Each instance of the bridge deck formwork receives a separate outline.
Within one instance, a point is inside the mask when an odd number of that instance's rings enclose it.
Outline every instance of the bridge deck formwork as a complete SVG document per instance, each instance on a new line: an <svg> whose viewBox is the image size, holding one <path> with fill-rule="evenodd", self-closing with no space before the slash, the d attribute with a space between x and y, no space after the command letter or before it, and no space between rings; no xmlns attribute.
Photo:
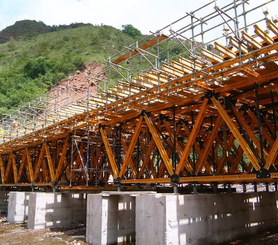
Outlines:
<svg viewBox="0 0 278 245"><path fill-rule="evenodd" d="M169 186L184 186L188 184L245 183L271 182L276 183L278 179L277 163L278 145L277 133L278 71L278 29L275 20L270 18L267 10L261 13L269 1L260 1L258 6L248 5L246 1L234 0L229 4L221 6L221 2L211 2L151 35L133 45L126 46L123 51L109 58L98 72L89 79L85 97L77 99L74 103L68 103L58 106L59 98L52 98L48 96L36 101L37 108L30 105L22 110L17 110L17 116L21 122L16 128L10 127L13 116L2 120L6 132L1 135L0 156L0 186L8 188L39 187L64 188L100 190L118 187L137 188L160 185ZM97 87L97 93L91 93L92 86ZM256 21L251 20L256 15Z"/></svg>

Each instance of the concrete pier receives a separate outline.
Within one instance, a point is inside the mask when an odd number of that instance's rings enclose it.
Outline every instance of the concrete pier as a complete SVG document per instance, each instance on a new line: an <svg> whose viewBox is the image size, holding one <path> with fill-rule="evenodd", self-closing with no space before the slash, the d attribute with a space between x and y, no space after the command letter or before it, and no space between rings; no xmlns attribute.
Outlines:
<svg viewBox="0 0 278 245"><path fill-rule="evenodd" d="M135 241L135 196L125 193L104 193L102 194L89 194L87 198L87 210L86 233L86 241L90 244L98 245L103 244L116 244L121 243L126 244Z"/></svg>
<svg viewBox="0 0 278 245"><path fill-rule="evenodd" d="M8 204L9 192L7 191L0 191L0 213L5 213L5 215L8 211Z"/></svg>
<svg viewBox="0 0 278 245"><path fill-rule="evenodd" d="M238 194L234 193L218 194L190 195L161 194L149 195L140 195L136 197L136 245L151 244L155 245L166 244L216 244L235 239L241 236L255 234L268 228L273 227L277 227L278 223L278 205L277 207L278 194L273 192L264 192L259 193L250 193Z"/></svg>
<svg viewBox="0 0 278 245"><path fill-rule="evenodd" d="M54 193L30 193L29 207L28 218L27 224L30 229L59 228L71 227L78 224L83 223L84 225L86 218L86 198L85 194Z"/></svg>
<svg viewBox="0 0 278 245"><path fill-rule="evenodd" d="M7 221L11 223L23 223L27 221L28 215L29 201L29 197L30 193L28 192L9 192L8 205L8 214Z"/></svg>

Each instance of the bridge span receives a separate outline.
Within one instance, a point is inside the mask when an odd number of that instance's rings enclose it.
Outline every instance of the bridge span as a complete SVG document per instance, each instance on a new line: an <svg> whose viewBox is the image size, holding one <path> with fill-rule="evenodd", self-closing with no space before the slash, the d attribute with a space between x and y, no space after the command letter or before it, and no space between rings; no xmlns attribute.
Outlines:
<svg viewBox="0 0 278 245"><path fill-rule="evenodd" d="M61 98L61 93L45 95L7 117L2 119L3 132L0 138L0 186L6 189L49 188L68 190L105 190L118 188L135 189L153 188L157 186L184 186L212 184L251 183L277 183L278 178L277 161L278 148L277 129L278 75L278 33L277 20L270 17L268 11L260 12L269 1L257 1L258 6L249 5L244 1L235 0L224 6L211 2L195 11L188 13L183 17L133 45L126 46L123 51L111 57L93 74L88 75L88 82L81 97L70 102L70 98ZM261 16L252 22L252 15ZM67 89L75 89L68 84Z"/></svg>

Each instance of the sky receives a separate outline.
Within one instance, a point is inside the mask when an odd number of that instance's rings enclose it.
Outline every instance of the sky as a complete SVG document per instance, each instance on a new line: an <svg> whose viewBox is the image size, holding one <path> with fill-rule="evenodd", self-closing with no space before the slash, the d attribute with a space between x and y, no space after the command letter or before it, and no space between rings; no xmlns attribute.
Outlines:
<svg viewBox="0 0 278 245"><path fill-rule="evenodd" d="M97 25L105 24L121 29L122 25L131 24L138 29L144 34L149 34L162 28L172 22L184 16L188 12L192 11L214 0L0 0L0 31L8 26L13 25L16 21L25 19L41 21L48 25L55 25L75 23L79 22ZM276 15L278 8L278 0L274 0L270 8ZM233 0L216 0L221 4L229 2ZM255 1L259 2L264 0L249 0L250 4Z"/></svg>

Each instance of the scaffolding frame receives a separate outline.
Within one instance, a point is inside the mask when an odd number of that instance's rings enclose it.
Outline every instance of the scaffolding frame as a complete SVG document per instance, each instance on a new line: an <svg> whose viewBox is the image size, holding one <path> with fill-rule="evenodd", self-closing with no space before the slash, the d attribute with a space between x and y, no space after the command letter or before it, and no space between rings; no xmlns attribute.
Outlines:
<svg viewBox="0 0 278 245"><path fill-rule="evenodd" d="M278 30L275 20L269 18L267 10L263 11L262 17L255 21L249 21L249 17L273 1L261 1L250 8L247 0L232 0L222 7L220 2L212 1L132 45L127 46L120 52L108 58L97 71L88 72L86 84L81 88L74 87L68 82L58 85L49 92L1 120L2 127L5 131L0 137L0 169L1 177L0 186L46 186L66 188L93 188L98 190L108 187L147 185L153 184L178 185L197 183L276 182L278 176L277 167L277 88ZM20 121L14 128L13 124L15 119ZM254 28L254 34L249 34L250 27ZM73 93L77 94L72 102Z"/></svg>

